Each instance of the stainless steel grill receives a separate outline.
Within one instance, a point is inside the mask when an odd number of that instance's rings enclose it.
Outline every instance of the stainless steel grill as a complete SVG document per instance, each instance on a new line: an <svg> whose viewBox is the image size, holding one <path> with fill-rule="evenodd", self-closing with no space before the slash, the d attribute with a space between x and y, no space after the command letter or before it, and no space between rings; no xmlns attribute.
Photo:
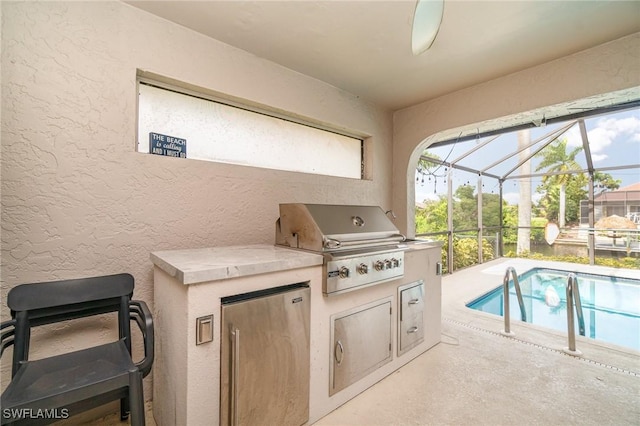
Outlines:
<svg viewBox="0 0 640 426"><path fill-rule="evenodd" d="M404 273L404 249L399 245L405 238L392 223L381 208L376 206L335 205L290 203L280 205L280 217L276 223L276 245L318 253L324 255L323 272L323 293L329 296L384 282L402 277Z"/></svg>

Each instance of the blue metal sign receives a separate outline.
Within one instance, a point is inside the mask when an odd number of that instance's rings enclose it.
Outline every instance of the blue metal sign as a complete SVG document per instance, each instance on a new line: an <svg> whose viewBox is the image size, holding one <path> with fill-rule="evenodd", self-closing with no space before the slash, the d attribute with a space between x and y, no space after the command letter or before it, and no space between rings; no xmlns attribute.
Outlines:
<svg viewBox="0 0 640 426"><path fill-rule="evenodd" d="M187 158L187 140L167 135L150 132L149 135L149 151L151 154L182 158Z"/></svg>

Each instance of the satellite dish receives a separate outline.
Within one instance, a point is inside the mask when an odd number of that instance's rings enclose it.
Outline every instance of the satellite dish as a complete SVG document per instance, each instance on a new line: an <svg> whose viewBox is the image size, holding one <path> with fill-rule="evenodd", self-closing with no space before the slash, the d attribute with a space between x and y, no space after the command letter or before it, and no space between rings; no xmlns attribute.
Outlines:
<svg viewBox="0 0 640 426"><path fill-rule="evenodd" d="M550 245L553 245L560 233L559 227L554 223L548 223L545 227L545 238L546 242Z"/></svg>

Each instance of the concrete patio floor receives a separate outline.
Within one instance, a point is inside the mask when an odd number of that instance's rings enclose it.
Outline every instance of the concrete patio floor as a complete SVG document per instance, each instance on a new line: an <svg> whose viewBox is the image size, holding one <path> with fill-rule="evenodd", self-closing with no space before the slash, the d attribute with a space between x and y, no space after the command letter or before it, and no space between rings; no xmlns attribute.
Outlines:
<svg viewBox="0 0 640 426"><path fill-rule="evenodd" d="M487 291L500 285L507 266L514 266L520 274L533 267L550 267L572 271L581 270L600 274L640 278L640 271L634 271L518 259L501 259L443 276L443 325L442 342L317 422L314 426L381 425L467 425L471 424L510 425L640 425L640 353L577 336L577 348L584 354L580 357L573 357L561 351L567 344L566 334L514 321L511 328L516 337L504 337L499 333L503 328L503 318L466 308L465 304ZM116 416L109 416L93 424L120 424ZM155 425L150 411L147 411L147 425Z"/></svg>
<svg viewBox="0 0 640 426"><path fill-rule="evenodd" d="M317 422L314 426L345 425L464 425L479 424L502 425L640 425L640 377L576 359L568 355L445 321L443 325L443 342Z"/></svg>

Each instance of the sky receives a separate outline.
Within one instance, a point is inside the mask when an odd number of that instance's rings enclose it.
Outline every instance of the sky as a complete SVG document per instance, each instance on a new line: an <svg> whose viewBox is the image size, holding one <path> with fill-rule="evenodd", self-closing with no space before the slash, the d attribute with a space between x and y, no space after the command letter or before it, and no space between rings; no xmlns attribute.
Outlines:
<svg viewBox="0 0 640 426"><path fill-rule="evenodd" d="M584 119L594 166L595 168L634 165L640 164L640 108ZM476 170L481 170L503 158L517 152L517 132L505 134L457 163ZM418 175L415 189L417 202L433 199L446 194L447 187L445 167L440 167L433 175L424 177ZM478 141L468 141L429 150L429 152L449 161L453 161L471 149L489 138L483 138ZM620 188L640 182L640 169L636 167L632 169L605 171L621 181ZM567 140L567 151L583 145L578 124L577 123L558 138ZM503 197L509 204L517 204L519 200L519 189L517 180L506 180L503 186ZM454 170L453 180L454 190L459 186L466 184L476 186L478 181L478 175L470 173ZM530 129L530 138L532 142L570 123L566 122ZM502 176L518 164L518 154L486 171L495 175ZM489 193L498 193L499 187L497 180L483 177L483 191ZM534 201L541 196L535 193L535 189L541 182L541 178L532 178L532 190ZM580 153L575 160L586 170L587 164L584 153ZM535 170L540 160L533 158L530 174L540 173ZM531 147L533 153L548 137ZM517 170L510 175L515 176L521 173Z"/></svg>

